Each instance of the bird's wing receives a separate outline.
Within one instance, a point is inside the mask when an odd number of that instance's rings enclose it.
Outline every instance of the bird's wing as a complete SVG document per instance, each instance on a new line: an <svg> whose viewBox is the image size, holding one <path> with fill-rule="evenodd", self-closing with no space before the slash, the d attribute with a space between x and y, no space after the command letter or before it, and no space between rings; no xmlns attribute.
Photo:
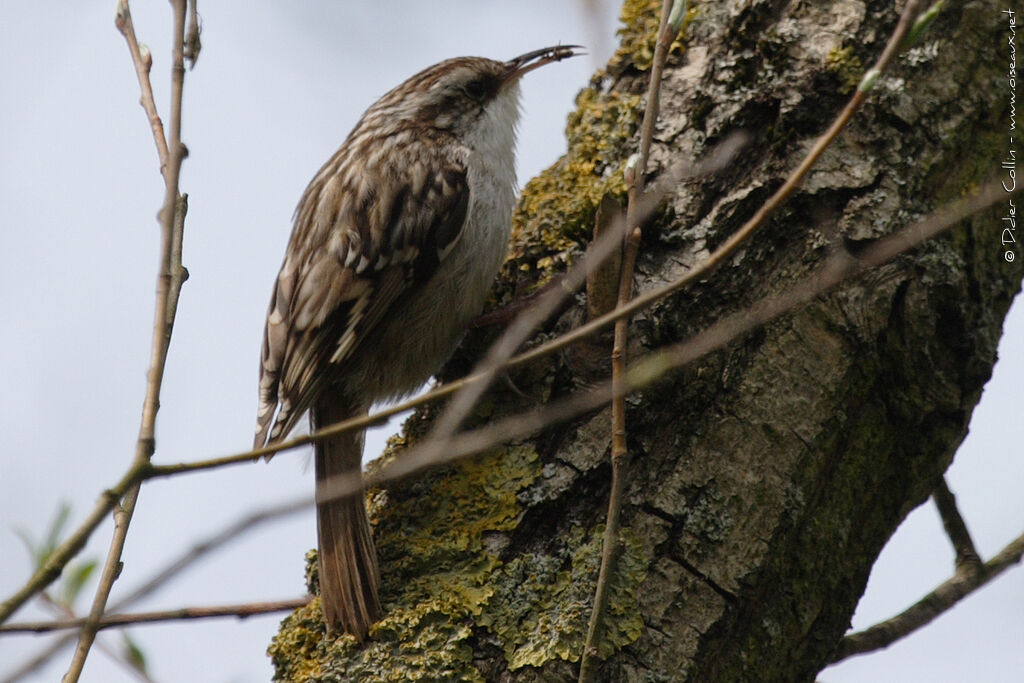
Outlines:
<svg viewBox="0 0 1024 683"><path fill-rule="evenodd" d="M428 279L461 235L471 197L464 165L453 161L431 168L421 163L359 174L330 172L330 161L307 189L297 210L294 230L270 302L263 341L259 389L260 399L255 440L257 448L285 437L331 379L331 366L343 365L361 343L372 343L373 329L407 288Z"/></svg>

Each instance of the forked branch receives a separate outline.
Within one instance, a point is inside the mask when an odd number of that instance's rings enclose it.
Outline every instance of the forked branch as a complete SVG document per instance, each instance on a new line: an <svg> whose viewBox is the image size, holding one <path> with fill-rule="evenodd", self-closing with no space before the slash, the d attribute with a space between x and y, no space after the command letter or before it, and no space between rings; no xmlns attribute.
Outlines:
<svg viewBox="0 0 1024 683"><path fill-rule="evenodd" d="M181 122L184 73L184 40L186 16L186 0L173 0L170 134L165 146L160 143L162 136L149 82L150 60L143 55L135 36L127 0L120 0L115 23L126 37L143 92L142 101L154 130L165 183L165 199L159 215L161 226L161 245L150 359L146 392L132 469L140 470L147 465L155 449L155 424L168 349L181 287L187 276L181 262L184 216L188 203L179 193L179 175L186 151L181 139ZM64 679L65 683L78 681L96 635L112 588L121 571L121 558L128 530L140 492L141 480L129 486L125 496L114 509L115 528L89 613L81 629L76 650Z"/></svg>

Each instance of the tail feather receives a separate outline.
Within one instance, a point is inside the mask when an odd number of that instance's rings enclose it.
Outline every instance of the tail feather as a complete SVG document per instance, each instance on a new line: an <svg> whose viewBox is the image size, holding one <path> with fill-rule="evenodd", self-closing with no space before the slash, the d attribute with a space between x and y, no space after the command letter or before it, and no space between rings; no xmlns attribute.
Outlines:
<svg viewBox="0 0 1024 683"><path fill-rule="evenodd" d="M361 490L353 495L320 502L323 485L333 477L360 473L363 444L363 433L344 433L315 446L315 464L318 502L317 506L319 573L319 581L324 617L330 629L336 625L361 641L370 627L381 615L378 597L379 577L376 552ZM314 408L313 415L314 424L319 427L353 416L335 401L320 400Z"/></svg>

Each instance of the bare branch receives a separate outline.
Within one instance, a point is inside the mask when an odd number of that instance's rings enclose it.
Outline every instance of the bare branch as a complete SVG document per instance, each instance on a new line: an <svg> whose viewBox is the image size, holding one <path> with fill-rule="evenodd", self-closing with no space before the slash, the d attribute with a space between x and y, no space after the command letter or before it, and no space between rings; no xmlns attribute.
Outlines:
<svg viewBox="0 0 1024 683"><path fill-rule="evenodd" d="M941 477L932 495L941 517L946 532L952 543L956 556L956 566L958 570L963 568L976 569L981 562L980 557L976 550L965 522L957 507L955 496L949 488L945 478Z"/></svg>
<svg viewBox="0 0 1024 683"><path fill-rule="evenodd" d="M611 358L613 399L611 412L612 428L611 458L612 474L607 515L602 542L602 556L579 672L579 683L591 682L596 675L595 661L600 655L599 646L604 612L620 549L619 538L621 509L628 473L629 454L627 444L624 392L627 357L629 317L616 320ZM654 129L658 116L662 75L668 52L676 33L668 23L676 3L685 8L685 0L664 0L647 94L647 102L640 130L639 152L634 163L626 165L628 200L626 216L626 234L619 277L617 307L624 307L633 296L633 278L641 237L641 223L638 211Z"/></svg>
<svg viewBox="0 0 1024 683"><path fill-rule="evenodd" d="M98 629L181 620L206 619L216 617L232 616L242 619L252 616L277 612L290 611L306 605L312 599L311 595L305 597L285 600L206 607L186 607L168 610L144 612L128 614L107 614L100 619L97 625ZM0 626L0 633L43 633L85 627L89 618L77 618L64 620L14 623Z"/></svg>
<svg viewBox="0 0 1024 683"><path fill-rule="evenodd" d="M184 215L187 203L179 194L179 180L181 165L186 154L181 139L181 122L184 73L183 57L186 5L185 0L174 0L173 7L170 134L165 172L165 201L160 213L161 225L161 262L158 275L151 353L146 392L133 466L148 463L155 449L155 423L166 360L180 288L186 277L180 260ZM129 526L140 491L141 481L132 486L114 514L115 529L89 614L83 625L74 657L64 678L65 683L75 683L79 678L92 645L112 587L121 572L121 557ZM120 6L128 17L127 0L121 0Z"/></svg>
<svg viewBox="0 0 1024 683"><path fill-rule="evenodd" d="M841 641L830 663L836 663L852 656L882 649L926 625L972 593L1012 566L1021 562L1024 552L1024 535L1021 535L1005 547L988 562L971 566L965 564L952 577L905 611L894 617L860 632L845 636Z"/></svg>
<svg viewBox="0 0 1024 683"><path fill-rule="evenodd" d="M159 158L161 175L165 174L169 157L168 147L164 132L163 124L157 109L149 76L152 64L152 58L148 48L144 48L138 43L129 7L128 0L119 0L115 17L115 25L125 38L132 57L141 91L140 104L145 111L151 126Z"/></svg>
<svg viewBox="0 0 1024 683"><path fill-rule="evenodd" d="M177 558L171 561L149 579L110 606L108 611L117 612L126 609L157 590L170 580L178 576L188 567L222 546L260 525L311 508L314 501L310 495L298 499L263 508L231 523L222 529L199 541ZM68 633L49 644L0 681L4 683L12 683L49 662L54 655L72 643L76 634Z"/></svg>

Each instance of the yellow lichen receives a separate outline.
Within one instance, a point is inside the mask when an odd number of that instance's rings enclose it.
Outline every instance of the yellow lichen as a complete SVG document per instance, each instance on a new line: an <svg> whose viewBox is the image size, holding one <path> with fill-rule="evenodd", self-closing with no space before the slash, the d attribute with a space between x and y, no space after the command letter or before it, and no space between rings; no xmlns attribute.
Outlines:
<svg viewBox="0 0 1024 683"><path fill-rule="evenodd" d="M387 492L387 505L373 504L383 581L381 596L386 616L372 627L368 641L358 646L350 636L326 637L319 599L287 616L269 649L278 681L399 681L424 680L483 681L473 662L472 625L487 629L502 647L510 669L542 665L553 659L578 661L600 561L602 527L574 531L553 555L523 554L504 565L484 544L488 535L514 529L522 510L516 494L534 482L540 471L537 452L525 447L512 447L458 463ZM647 571L640 540L626 529L621 536L623 547L612 582L600 652L604 658L636 639L642 632L637 593ZM315 587L315 552L307 557L311 582Z"/></svg>
<svg viewBox="0 0 1024 683"><path fill-rule="evenodd" d="M586 533L578 527L562 545L567 556L528 554L519 556L502 567L494 579L497 589L477 621L488 628L501 642L510 671L526 666L540 666L555 658L577 662L582 650L600 562L603 527L598 526ZM598 648L604 659L642 635L643 625L638 606L638 590L647 573L640 540L627 529L621 533L622 550L612 576L608 603Z"/></svg>
<svg viewBox="0 0 1024 683"><path fill-rule="evenodd" d="M502 563L484 544L486 535L513 529L521 511L516 493L530 485L539 474L536 451L525 447L509 447L460 462L407 483L394 485L385 492L371 492L370 499L383 581L381 596L385 617L371 628L369 641L358 647L351 637L327 638L318 599L287 617L269 649L279 681L395 681L418 680L483 681L472 662L472 651L467 642L473 631L466 625L472 616L479 614L495 592L490 578ZM315 584L315 569L310 568L311 583Z"/></svg>
<svg viewBox="0 0 1024 683"><path fill-rule="evenodd" d="M850 46L844 48L833 48L826 56L826 68L836 74L840 82L839 92L846 95L856 89L864 72L863 65Z"/></svg>
<svg viewBox="0 0 1024 683"><path fill-rule="evenodd" d="M570 259L570 253L582 242L589 240L596 208L606 192L623 197L626 191L623 170L640 119L642 96L619 93L600 93L592 88L582 90L576 99L577 108L569 117L567 127L568 153L525 186L514 216L510 271L538 273L536 280L541 283L554 272L560 272Z"/></svg>
<svg viewBox="0 0 1024 683"><path fill-rule="evenodd" d="M312 681L321 679L321 660L317 653L322 647L324 630L319 598L304 607L298 609L283 620L279 632L273 639L267 651L275 666L275 680L289 682Z"/></svg>
<svg viewBox="0 0 1024 683"><path fill-rule="evenodd" d="M618 30L619 46L608 67L609 72L615 72L627 65L641 71L648 71L652 65L657 34L663 2L659 0L625 0L620 13L621 26ZM688 11L681 30L670 47L670 53L680 51L684 48L681 38L685 33L685 27L693 18L695 11L692 7Z"/></svg>

